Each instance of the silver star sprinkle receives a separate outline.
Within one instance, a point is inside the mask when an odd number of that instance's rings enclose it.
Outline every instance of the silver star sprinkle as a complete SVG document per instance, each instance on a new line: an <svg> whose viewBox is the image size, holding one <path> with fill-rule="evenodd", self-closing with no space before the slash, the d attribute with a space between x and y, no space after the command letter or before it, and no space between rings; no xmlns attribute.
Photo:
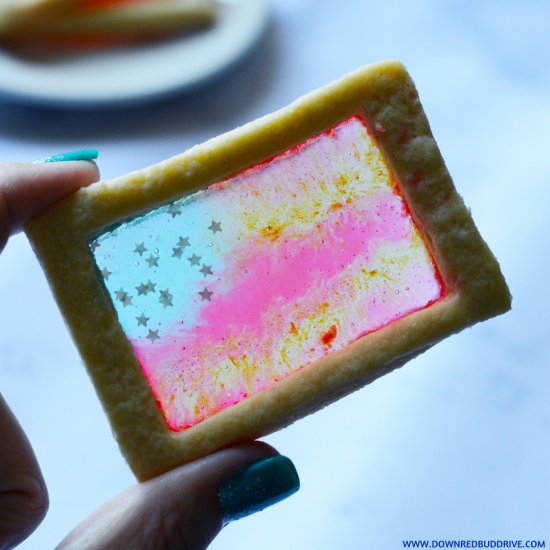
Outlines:
<svg viewBox="0 0 550 550"><path fill-rule="evenodd" d="M154 256L151 254L146 260L147 263L150 268L154 266L154 267L158 267L158 264L159 258Z"/></svg>
<svg viewBox="0 0 550 550"><path fill-rule="evenodd" d="M173 252L172 257L177 257L175 258L181 259L183 252L182 248L180 246L176 246L178 247L173 248Z"/></svg>
<svg viewBox="0 0 550 550"><path fill-rule="evenodd" d="M201 269L199 270L203 275L205 277L208 275L213 275L213 273L211 269L212 266L208 266L205 264L203 264Z"/></svg>
<svg viewBox="0 0 550 550"><path fill-rule="evenodd" d="M108 280L110 275L113 273L111 272L110 272L106 267L102 269L101 272L102 275L105 280Z"/></svg>
<svg viewBox="0 0 550 550"><path fill-rule="evenodd" d="M156 284L151 281L149 279L147 283L142 283L137 287L135 287L138 292L138 295L146 295L150 292L154 292L155 290Z"/></svg>
<svg viewBox="0 0 550 550"><path fill-rule="evenodd" d="M181 214L181 211L176 205L172 204L168 207L168 213L172 215L172 218L175 218L176 216Z"/></svg>
<svg viewBox="0 0 550 550"><path fill-rule="evenodd" d="M179 237L178 246L184 249L188 246L190 246L189 238L187 237Z"/></svg>
<svg viewBox="0 0 550 550"><path fill-rule="evenodd" d="M136 317L136 319L138 322L138 326L146 326L150 318L145 316L143 312L140 316Z"/></svg>
<svg viewBox="0 0 550 550"><path fill-rule="evenodd" d="M209 291L207 287L205 287L202 291L198 293L201 297L201 300L204 301L211 301L211 297L213 294L213 292Z"/></svg>
<svg viewBox="0 0 550 550"><path fill-rule="evenodd" d="M129 305L132 305L132 297L125 291L121 288L119 291L115 291L116 299L120 301L124 306L125 307Z"/></svg>
<svg viewBox="0 0 550 550"><path fill-rule="evenodd" d="M201 257L196 255L194 252L193 255L187 259L190 261L191 266L196 265L198 266L200 262Z"/></svg>
<svg viewBox="0 0 550 550"><path fill-rule="evenodd" d="M213 233L220 232L222 231L221 226L221 222L217 222L213 220L212 219L212 224L207 228L213 232Z"/></svg>
<svg viewBox="0 0 550 550"><path fill-rule="evenodd" d="M148 287L143 283L139 283L141 284L137 287L135 287L138 292L138 295L146 295Z"/></svg>
<svg viewBox="0 0 550 550"><path fill-rule="evenodd" d="M149 329L148 335L145 337L148 339L150 339L151 343L153 343L160 338L158 334L158 330L153 330Z"/></svg>
<svg viewBox="0 0 550 550"><path fill-rule="evenodd" d="M163 291L160 291L160 295L159 302L166 308L169 306L173 306L172 299L173 299L173 295L169 292L169 289L167 289Z"/></svg>
<svg viewBox="0 0 550 550"><path fill-rule="evenodd" d="M139 254L141 257L146 250L147 250L144 244L145 243L136 243L134 252Z"/></svg>

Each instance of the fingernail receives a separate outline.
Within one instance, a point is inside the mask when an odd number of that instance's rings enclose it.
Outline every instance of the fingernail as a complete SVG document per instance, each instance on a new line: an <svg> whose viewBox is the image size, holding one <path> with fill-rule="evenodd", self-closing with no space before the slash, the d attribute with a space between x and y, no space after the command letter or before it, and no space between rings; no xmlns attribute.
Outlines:
<svg viewBox="0 0 550 550"><path fill-rule="evenodd" d="M53 162L74 161L89 160L93 160L97 159L98 155L98 151L95 149L83 149L85 150L80 150L62 153L47 157L34 161L34 163L48 163Z"/></svg>
<svg viewBox="0 0 550 550"><path fill-rule="evenodd" d="M288 497L299 490L300 482L297 472L291 460L283 456L275 456L261 459L253 463L240 473L224 482L217 493L223 513L224 524L237 520L264 509Z"/></svg>

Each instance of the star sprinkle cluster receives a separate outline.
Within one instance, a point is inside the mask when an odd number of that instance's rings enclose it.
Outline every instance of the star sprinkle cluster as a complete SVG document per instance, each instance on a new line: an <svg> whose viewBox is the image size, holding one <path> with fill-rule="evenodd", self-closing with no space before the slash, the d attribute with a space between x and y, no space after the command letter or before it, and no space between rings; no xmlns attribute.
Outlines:
<svg viewBox="0 0 550 550"><path fill-rule="evenodd" d="M217 277L213 268L220 246L214 246L215 235L223 233L222 222L212 219L202 227L196 227L193 221L190 227L187 221L181 217L184 204L173 203L155 212L155 224L159 231L145 235L136 226L132 232L143 239L134 243L121 237L126 228L118 228L94 240L89 246L100 267L100 273L117 309L122 324L135 338L148 340L153 343L160 339L159 333L169 325L173 316L164 312L168 309L178 308L178 316L186 308L180 297L185 293L187 301L212 301L214 293L207 285ZM167 246L167 232L180 230L184 233L172 239L171 244ZM197 289L194 296L186 292L194 283Z"/></svg>

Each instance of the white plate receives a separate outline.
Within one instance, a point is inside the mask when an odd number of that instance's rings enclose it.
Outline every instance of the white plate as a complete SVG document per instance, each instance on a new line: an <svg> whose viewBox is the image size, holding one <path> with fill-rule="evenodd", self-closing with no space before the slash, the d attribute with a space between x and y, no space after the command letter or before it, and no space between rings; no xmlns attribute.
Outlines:
<svg viewBox="0 0 550 550"><path fill-rule="evenodd" d="M33 60L16 56L7 51L0 50L0 95L23 103L80 108L122 106L145 102L193 88L221 73L248 52L258 39L265 27L268 13L267 0L219 0L219 15L216 24L210 28L192 35L173 40L137 47L44 60Z"/></svg>

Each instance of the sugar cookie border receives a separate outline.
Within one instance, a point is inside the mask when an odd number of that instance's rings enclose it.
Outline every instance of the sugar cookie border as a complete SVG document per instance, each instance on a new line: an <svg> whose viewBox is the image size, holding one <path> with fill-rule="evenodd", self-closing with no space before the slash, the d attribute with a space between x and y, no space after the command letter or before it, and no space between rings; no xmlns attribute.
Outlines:
<svg viewBox="0 0 550 550"><path fill-rule="evenodd" d="M356 71L293 102L290 106L215 138L156 165L107 181L102 181L80 190L36 217L25 228L101 400L123 454L139 480L147 479L233 442L257 438L285 426L385 374L452 333L510 309L511 297L497 262L477 230L448 173L409 75L398 61L385 61ZM446 297L430 307L411 314L304 367L276 385L222 411L183 432L172 432L167 426L99 278L97 268L86 245L90 237L117 222L145 212L249 168L319 134L356 114L363 116L384 155L439 268L447 289Z"/></svg>

